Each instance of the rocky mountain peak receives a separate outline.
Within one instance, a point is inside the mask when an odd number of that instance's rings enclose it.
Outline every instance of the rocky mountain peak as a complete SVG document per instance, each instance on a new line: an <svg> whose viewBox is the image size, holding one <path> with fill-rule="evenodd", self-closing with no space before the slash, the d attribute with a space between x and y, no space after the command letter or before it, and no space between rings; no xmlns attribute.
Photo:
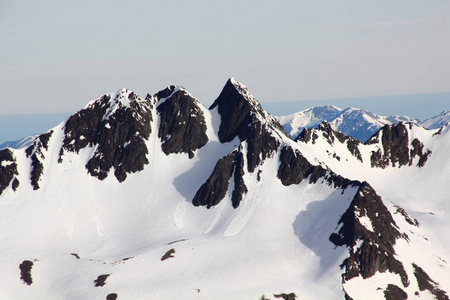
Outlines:
<svg viewBox="0 0 450 300"><path fill-rule="evenodd" d="M263 125L267 123L270 126L281 130L281 126L275 118L263 110L260 104L244 85L240 83L235 79L231 78L227 82L219 95L210 108L211 109L217 108L222 120L219 130L219 138L222 143L232 141L237 135L241 140L245 140L249 138L249 128L251 124L257 122Z"/></svg>
<svg viewBox="0 0 450 300"><path fill-rule="evenodd" d="M114 168L114 174L119 181L124 181L128 173L140 171L148 161L146 157L148 150L145 143L151 132L152 106L152 99L142 99L133 92L123 88L115 94L105 94L100 98L90 103L83 109L71 116L64 125L64 138L60 153L59 163L63 162L65 152L77 152L89 147L96 150L85 165L90 175L102 179L106 178L110 169Z"/></svg>
<svg viewBox="0 0 450 300"><path fill-rule="evenodd" d="M160 117L160 123L158 135L162 143L162 149L165 154L176 153L188 153L189 157L193 159L195 150L201 148L209 141L206 132L207 128L205 118L202 109L202 104L188 93L185 89L178 87L171 86L160 92L154 96L158 99L157 110Z"/></svg>
<svg viewBox="0 0 450 300"><path fill-rule="evenodd" d="M171 85L169 86L155 94L154 97L159 100L162 100L169 97L178 87L174 85Z"/></svg>

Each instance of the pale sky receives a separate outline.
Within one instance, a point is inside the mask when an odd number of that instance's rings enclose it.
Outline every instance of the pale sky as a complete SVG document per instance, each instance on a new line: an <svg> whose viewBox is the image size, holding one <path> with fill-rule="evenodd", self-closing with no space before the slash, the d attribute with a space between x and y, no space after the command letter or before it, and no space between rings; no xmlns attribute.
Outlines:
<svg viewBox="0 0 450 300"><path fill-rule="evenodd" d="M372 1L350 0L317 0L241 1L188 0L154 1L134 0L122 1L0 0L0 60L1 114L75 112L103 94L116 91L123 87L133 90L144 98L147 92L153 94L171 84L182 85L204 104L209 105L218 96L228 77L236 77L263 103L325 99L442 93L450 93L450 0L380 0Z"/></svg>

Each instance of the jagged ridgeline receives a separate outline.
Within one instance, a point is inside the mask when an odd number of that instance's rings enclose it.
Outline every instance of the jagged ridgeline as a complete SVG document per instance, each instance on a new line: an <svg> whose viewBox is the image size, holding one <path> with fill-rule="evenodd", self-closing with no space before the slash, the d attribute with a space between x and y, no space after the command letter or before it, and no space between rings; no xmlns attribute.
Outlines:
<svg viewBox="0 0 450 300"><path fill-rule="evenodd" d="M403 192L372 179L400 171L406 174L418 171L428 174L439 155L432 144L450 137L445 129L428 133L409 124L385 125L364 143L345 135L326 122L313 129L306 129L294 140L286 134L277 119L266 112L243 84L231 77L209 109L182 87L172 85L154 94L147 94L144 99L127 89L101 96L51 130L38 136L25 149L0 149L0 219L6 224L0 230L0 238L3 242L0 276L7 283L0 287L0 298L11 299L132 299L415 299L448 299L446 277L450 272L446 260L448 254L433 237L429 239L431 214L416 211L395 202L403 199Z"/></svg>

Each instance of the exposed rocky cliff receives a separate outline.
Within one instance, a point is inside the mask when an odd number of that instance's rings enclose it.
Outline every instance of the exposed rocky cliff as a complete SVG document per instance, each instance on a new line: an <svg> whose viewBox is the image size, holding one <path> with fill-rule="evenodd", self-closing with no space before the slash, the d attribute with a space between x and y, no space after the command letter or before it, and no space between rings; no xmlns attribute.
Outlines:
<svg viewBox="0 0 450 300"><path fill-rule="evenodd" d="M234 208L238 207L244 196L247 191L247 188L243 179L244 170L244 161L242 152L236 150L219 160L216 165L212 173L208 179L199 189L191 202L196 206L206 206L209 208L218 204L226 195L229 189L231 179L234 178L234 186L231 195L231 201Z"/></svg>
<svg viewBox="0 0 450 300"><path fill-rule="evenodd" d="M201 104L186 91L183 89L177 89L172 86L156 94L159 99L164 99L157 105L157 110L160 116L160 123L158 135L162 142L162 149L167 155L173 153L187 153L191 159L195 151L203 146L208 142L208 138L206 134L206 123L202 109L200 108Z"/></svg>
<svg viewBox="0 0 450 300"><path fill-rule="evenodd" d="M348 209L342 216L338 224L340 228L338 233L332 233L329 240L337 246L349 246L350 256L343 262L342 266L345 270L342 276L344 282L361 275L364 279L373 276L377 272L383 273L387 271L393 273L398 274L404 287L409 286L409 280L403 265L396 257L394 248L397 239L401 238L408 239L407 235L400 232L389 211L383 203L382 200L368 183L364 182L359 188Z"/></svg>
<svg viewBox="0 0 450 300"><path fill-rule="evenodd" d="M415 157L419 158L417 165L419 167L423 167L431 153L430 149L425 150L422 142L416 138L411 141L408 134L408 126L410 130L415 125L400 122L396 125L386 125L370 138L365 144L367 145L380 144L380 146L377 151L373 151L371 157L371 165L374 167L385 168L390 165L394 167L397 166L399 167L413 164Z"/></svg>
<svg viewBox="0 0 450 300"><path fill-rule="evenodd" d="M43 160L45 160L45 156L43 151L48 150L48 143L53 131L51 131L41 135L35 139L34 143L25 150L26 156L31 159L31 170L30 179L34 190L40 189L39 182L44 171Z"/></svg>
<svg viewBox="0 0 450 300"><path fill-rule="evenodd" d="M124 181L129 173L140 172L149 161L146 156L148 150L145 143L152 131L151 127L153 100L150 96L145 99L140 98L133 92L123 89L115 95L111 94L103 96L69 118L65 125L65 136L60 153L60 162L64 161L64 151L77 152L88 147L95 150L85 167L91 175L101 180L107 177L110 170L114 169L114 174L120 182Z"/></svg>
<svg viewBox="0 0 450 300"><path fill-rule="evenodd" d="M279 142L280 132L284 132L276 119L263 110L259 103L249 92L246 87L241 84L234 79L229 79L219 96L209 109L217 108L221 117L221 121L219 129L219 138L222 143L231 142L236 136L241 141L246 141L247 145L247 169L250 173L267 158L273 156L280 144Z"/></svg>
<svg viewBox="0 0 450 300"><path fill-rule="evenodd" d="M0 150L0 196L4 191L4 190L10 187L14 190L16 190L20 184L17 178L18 173L16 160L13 154L13 152L8 148Z"/></svg>

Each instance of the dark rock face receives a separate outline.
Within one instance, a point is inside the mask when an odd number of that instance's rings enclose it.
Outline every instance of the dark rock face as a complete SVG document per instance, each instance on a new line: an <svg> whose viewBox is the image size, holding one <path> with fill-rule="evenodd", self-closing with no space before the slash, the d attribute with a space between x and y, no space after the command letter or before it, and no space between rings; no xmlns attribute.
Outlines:
<svg viewBox="0 0 450 300"><path fill-rule="evenodd" d="M202 147L208 142L208 138L206 134L206 122L202 111L197 100L192 97L184 90L179 90L171 94L169 94L164 101L157 108L161 120L158 135L162 142L162 149L165 154L176 153L188 153L191 159L194 155L194 151ZM164 96L171 90L167 89L158 93L157 95Z"/></svg>
<svg viewBox="0 0 450 300"><path fill-rule="evenodd" d="M31 271L33 264L33 262L28 260L24 260L19 266L20 272L20 278L25 284L30 285L33 283L32 277L31 275Z"/></svg>
<svg viewBox="0 0 450 300"><path fill-rule="evenodd" d="M388 285L385 291L384 290L385 299L388 300L406 300L408 297L406 293L399 287L395 285L391 284L388 284Z"/></svg>
<svg viewBox="0 0 450 300"><path fill-rule="evenodd" d="M393 247L399 238L408 238L405 234L400 233L396 224L387 208L384 205L381 199L368 183L364 182L358 190L346 212L343 214L338 224L342 224L338 233L331 234L329 240L337 246L341 246L345 245L349 247L350 253L349 257L343 262L342 267L346 269L342 276L343 282L345 282L360 275L365 279L374 275L377 271L381 273L388 271L399 275L403 284L405 287L409 285L408 277L402 263L395 258L395 251ZM370 220L372 229L361 223L360 217Z"/></svg>
<svg viewBox="0 0 450 300"><path fill-rule="evenodd" d="M231 197L232 205L235 209L236 208L238 207L244 196L248 191L243 178L244 172L244 158L242 152L237 152L236 154L234 168L234 189L232 193L232 199Z"/></svg>
<svg viewBox="0 0 450 300"><path fill-rule="evenodd" d="M300 141L305 143L312 142L312 144L315 144L315 142L319 136L317 135L316 131L310 128L305 128L295 140L296 141Z"/></svg>
<svg viewBox="0 0 450 300"><path fill-rule="evenodd" d="M258 122L252 123L251 129L253 133L252 138L247 139L248 148L247 153L247 169L251 174L259 164L260 166L266 158L272 157L278 148L280 144L278 140L269 132L267 127Z"/></svg>
<svg viewBox="0 0 450 300"><path fill-rule="evenodd" d="M217 162L214 169L212 173L205 183L199 189L193 199L192 203L196 206L206 206L209 208L218 204L224 198L229 187L229 182L231 178L234 164L235 156L234 152L222 158Z"/></svg>
<svg viewBox="0 0 450 300"><path fill-rule="evenodd" d="M106 283L106 279L112 274L102 274L104 275L99 275L95 281L94 279L95 287L103 287Z"/></svg>
<svg viewBox="0 0 450 300"><path fill-rule="evenodd" d="M82 149L89 147L96 147L95 152L86 165L88 172L93 176L101 180L107 177L109 171L113 167L116 178L121 182L125 180L128 173L140 172L148 162L147 156L148 152L145 142L151 134L152 106L151 99L141 100L135 93L122 90L112 99L111 95L105 95L69 118L65 125L65 136L60 153L60 162L62 162L65 151L78 153Z"/></svg>
<svg viewBox="0 0 450 300"><path fill-rule="evenodd" d="M313 145L319 136L318 134L322 133L322 135L332 147L337 139L341 144L346 143L348 151L359 160L363 162L361 153L359 149L360 142L356 139L345 135L339 131L333 129L331 125L326 122L320 123L317 129L304 129L297 138L296 141L301 142L307 143L311 141Z"/></svg>
<svg viewBox="0 0 450 300"><path fill-rule="evenodd" d="M11 150L7 148L0 150L0 196L5 189L11 186L14 191L16 191L19 185L19 182L16 176L18 173L16 160Z"/></svg>
<svg viewBox="0 0 450 300"><path fill-rule="evenodd" d="M422 268L415 264L412 264L414 269L414 276L415 276L418 283L419 289L421 291L427 290L436 297L435 298L435 299L440 300L448 300L449 298L445 291L442 290L438 288L440 286L435 282L434 282Z"/></svg>
<svg viewBox="0 0 450 300"><path fill-rule="evenodd" d="M32 186L34 190L40 189L39 183L40 179L43 174L44 170L43 164L41 160L44 160L45 158L44 154L42 153L42 149L48 150L48 143L50 138L54 131L50 131L43 134L38 137L31 146L28 147L25 152L27 157L31 158L31 172L30 177Z"/></svg>
<svg viewBox="0 0 450 300"><path fill-rule="evenodd" d="M378 149L377 151L373 151L371 157L371 163L372 167L385 168L390 165L399 167L408 165L412 165L413 160L417 155L419 158L418 167L422 167L425 163L431 154L430 150L424 151L424 146L416 137L409 146L408 130L405 124L401 122L396 125L385 125L364 144L368 145L380 143L380 136L383 149Z"/></svg>
<svg viewBox="0 0 450 300"><path fill-rule="evenodd" d="M196 206L206 206L209 208L218 204L225 196L229 188L229 183L234 173L234 181L235 185L232 194L231 202L234 208L238 207L243 198L244 194L248 191L243 178L244 171L243 170L244 165L243 158L243 154L239 151L236 150L222 158L218 161L212 173L205 183L200 188L197 192L192 202Z"/></svg>
<svg viewBox="0 0 450 300"><path fill-rule="evenodd" d="M176 87L175 85L171 85L169 86L163 90L159 91L155 96L158 100L161 100L168 97L175 91Z"/></svg>
<svg viewBox="0 0 450 300"><path fill-rule="evenodd" d="M328 184L332 185L336 188L340 188L345 189L350 186L358 186L361 184L356 181L352 181L327 170L320 166L313 166L299 151L287 146L280 149L280 165L277 174L277 176L281 181L283 185L288 186L294 184L298 184L310 176L309 183L316 183L321 178L327 181Z"/></svg>
<svg viewBox="0 0 450 300"><path fill-rule="evenodd" d="M411 144L412 148L410 151L410 158L409 165L412 165L414 157L417 156L419 157L419 161L417 164L418 167L423 167L425 164L428 158L431 154L431 150L427 149L428 150L424 151L424 146L416 137L412 142Z"/></svg>
<svg viewBox="0 0 450 300"><path fill-rule="evenodd" d="M247 166L247 171L251 173L268 158L273 156L277 151L280 145L280 133L284 132L281 126L276 119L266 113L245 87L233 79L229 79L221 93L209 109L217 108L221 121L218 134L219 140L223 143L229 142L238 137L240 141L246 143L246 160L241 147L218 161L211 175L197 192L193 200L193 205L210 207L218 204L225 196L229 188L229 182L234 176L234 188L231 194L232 207L237 208L247 192L247 188L243 179L245 162ZM259 171L256 178L261 179Z"/></svg>
<svg viewBox="0 0 450 300"><path fill-rule="evenodd" d="M219 129L219 140L223 143L232 141L235 137L239 137L240 141L247 141L248 146L247 157L248 164L247 168L250 173L268 157L272 157L280 145L278 139L274 136L273 129L277 129L281 132L284 132L281 126L276 119L267 114L256 100L250 94L246 88L232 79L229 79L219 96L210 108L211 109L217 107L218 111L221 116L221 123Z"/></svg>
<svg viewBox="0 0 450 300"><path fill-rule="evenodd" d="M291 147L286 146L281 148L280 155L280 165L276 176L280 179L283 185L288 186L294 184L298 184L306 178L313 173L319 175L313 177L320 177L325 176L326 172L323 168L316 166L312 166L307 159L303 157L299 151L291 148Z"/></svg>

